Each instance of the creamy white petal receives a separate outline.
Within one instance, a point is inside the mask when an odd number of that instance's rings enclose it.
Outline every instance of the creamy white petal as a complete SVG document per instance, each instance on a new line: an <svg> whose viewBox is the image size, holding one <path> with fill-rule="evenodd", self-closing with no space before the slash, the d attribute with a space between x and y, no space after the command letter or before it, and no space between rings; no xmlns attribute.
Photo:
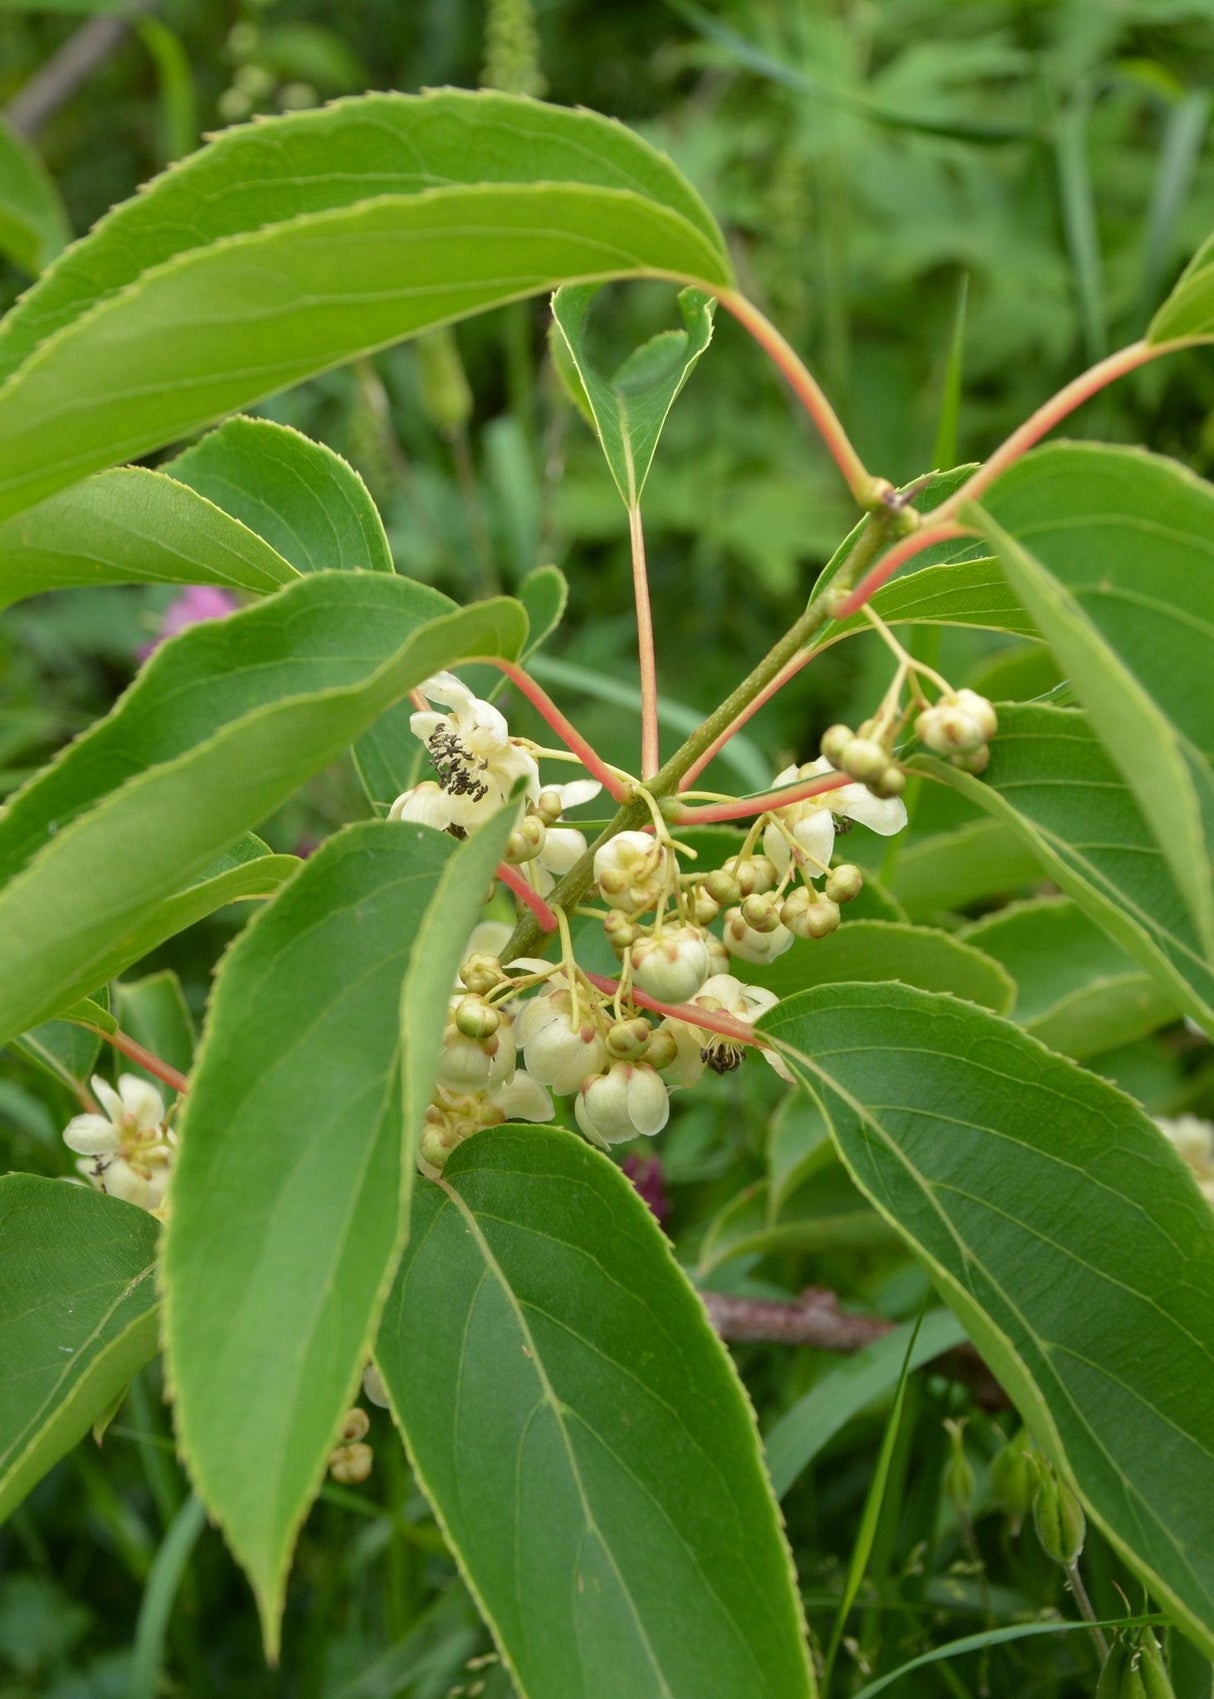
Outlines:
<svg viewBox="0 0 1214 1699"><path fill-rule="evenodd" d="M517 1069L511 1081L491 1092L491 1099L507 1118L541 1122L553 1119L554 1109L547 1091L524 1069Z"/></svg>
<svg viewBox="0 0 1214 1699"><path fill-rule="evenodd" d="M546 871L559 877L570 870L587 850L587 841L583 833L575 828L556 827L548 829L544 846L537 859L539 863Z"/></svg>
<svg viewBox="0 0 1214 1699"><path fill-rule="evenodd" d="M89 1113L76 1116L69 1122L62 1135L69 1149L86 1156L117 1152L120 1146L119 1134L113 1122L103 1117Z"/></svg>
<svg viewBox="0 0 1214 1699"><path fill-rule="evenodd" d="M560 797L563 810L579 806L592 800L599 795L603 788L598 781L585 779L570 781L562 785L544 787L556 790Z"/></svg>
<svg viewBox="0 0 1214 1699"><path fill-rule="evenodd" d="M832 794L831 806L834 811L854 820L883 836L895 834L906 826L908 817L905 805L900 797L877 798L865 787L857 784L847 786Z"/></svg>
<svg viewBox="0 0 1214 1699"><path fill-rule="evenodd" d="M142 1132L158 1126L164 1121L165 1107L161 1095L150 1083L135 1075L124 1074L119 1077L119 1091L125 1111L133 1116L136 1128Z"/></svg>

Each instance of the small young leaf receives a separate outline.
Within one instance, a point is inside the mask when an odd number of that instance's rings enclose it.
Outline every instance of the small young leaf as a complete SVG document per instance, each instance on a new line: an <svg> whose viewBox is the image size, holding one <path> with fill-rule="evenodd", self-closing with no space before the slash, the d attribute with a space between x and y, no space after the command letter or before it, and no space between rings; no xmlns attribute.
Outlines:
<svg viewBox="0 0 1214 1699"><path fill-rule="evenodd" d="M1207 340L1214 336L1214 236L1210 236L1202 245L1190 261L1170 294L1155 314L1146 332L1145 341L1154 345L1181 339Z"/></svg>
<svg viewBox="0 0 1214 1699"><path fill-rule="evenodd" d="M1168 1142L1127 1096L1048 1051L1008 1022L951 998L891 985L824 987L783 1002L760 1022L827 1110L841 1154L859 1185L919 1255L1053 1461L1069 1470L1092 1516L1131 1565L1208 1648L1214 1642L1214 1214Z"/></svg>
<svg viewBox="0 0 1214 1699"><path fill-rule="evenodd" d="M383 1318L376 1351L415 1469L526 1699L712 1694L713 1699L806 1699L814 1693L791 1571L745 1398L730 1364L648 1210L614 1164L559 1129L506 1127L481 1133L454 1151L440 1184L422 1183L415 1198L413 1232Z"/></svg>
<svg viewBox="0 0 1214 1699"><path fill-rule="evenodd" d="M267 542L301 574L327 570L394 571L391 553L378 511L359 474L332 449L288 427L263 419L239 417L230 419L173 460L166 469L172 477L195 490Z"/></svg>
<svg viewBox="0 0 1214 1699"><path fill-rule="evenodd" d="M621 498L629 509L638 505L667 415L712 336L712 302L701 290L683 289L678 298L685 329L661 333L634 351L609 378L599 373L590 361L585 339L586 320L599 285L569 285L557 290L552 301L553 322L549 340L556 366L597 434Z"/></svg>
<svg viewBox="0 0 1214 1699"><path fill-rule="evenodd" d="M132 466L101 473L0 524L0 607L48 590L71 586L126 583L170 583L219 586L261 594L271 592L296 577L292 565L242 523L165 473Z"/></svg>
<svg viewBox="0 0 1214 1699"><path fill-rule="evenodd" d="M281 1598L295 1534L322 1478L337 1427L368 1356L378 1312L404 1236L416 1138L437 1065L450 985L510 823L504 815L460 846L428 828L376 821L349 827L325 843L294 881L246 930L223 962L184 1116L164 1262L165 1328L179 1439L199 1491L254 1583L270 1654L276 1649Z"/></svg>
<svg viewBox="0 0 1214 1699"><path fill-rule="evenodd" d="M521 658L525 660L539 647L559 624L564 614L568 596L568 581L559 568L553 565L543 565L532 570L519 583L517 594L528 616L529 628L527 643Z"/></svg>
<svg viewBox="0 0 1214 1699"><path fill-rule="evenodd" d="M0 1233L5 1251L0 1263L0 1518L6 1517L54 1463L85 1435L157 1349L157 1307L154 1274L158 1223L144 1211L86 1188L24 1174L0 1178Z"/></svg>

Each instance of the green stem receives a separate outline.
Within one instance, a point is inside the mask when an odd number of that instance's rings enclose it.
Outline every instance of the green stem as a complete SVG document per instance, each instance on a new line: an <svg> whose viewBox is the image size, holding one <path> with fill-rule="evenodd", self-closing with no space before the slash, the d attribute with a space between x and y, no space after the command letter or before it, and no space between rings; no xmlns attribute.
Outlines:
<svg viewBox="0 0 1214 1699"><path fill-rule="evenodd" d="M840 594L849 590L855 579L881 552L893 531L905 523L905 515L897 509L886 507L870 515L859 534L850 556L821 593L813 595L804 613L721 705L704 721L645 787L653 799L676 794L681 778L727 727L731 726L799 650L834 616ZM651 821L650 806L640 797L624 801L612 821L548 896L549 906L571 912L583 900L594 882L593 857L598 848L622 831L642 829ZM502 955L503 962L538 953L553 934L544 932L531 914L521 917Z"/></svg>

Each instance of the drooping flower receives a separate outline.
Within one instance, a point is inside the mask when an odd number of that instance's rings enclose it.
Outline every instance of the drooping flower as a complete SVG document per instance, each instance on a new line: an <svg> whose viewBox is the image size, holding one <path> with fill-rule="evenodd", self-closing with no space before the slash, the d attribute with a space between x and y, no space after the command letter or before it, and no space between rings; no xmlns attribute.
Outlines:
<svg viewBox="0 0 1214 1699"><path fill-rule="evenodd" d="M600 1072L607 1061L607 1048L598 1024L590 1017L588 1008L580 1008L578 1025L573 1023L573 999L561 975L559 981L526 1002L517 1020L516 1036L523 1049L528 1070L534 1079L563 1095L577 1090L585 1079Z"/></svg>
<svg viewBox="0 0 1214 1699"><path fill-rule="evenodd" d="M583 1082L574 1101L574 1112L579 1126L594 1143L605 1144L621 1142L640 1135L652 1136L664 1127L669 1115L669 1099L666 1085L652 1067L643 1062L615 1061L607 1071Z"/></svg>
<svg viewBox="0 0 1214 1699"><path fill-rule="evenodd" d="M72 1118L62 1135L69 1148L82 1156L76 1168L97 1189L153 1212L161 1210L177 1145L176 1133L165 1127L165 1107L159 1091L136 1075L122 1074L116 1091L103 1079L94 1075L91 1087L106 1114L85 1113Z"/></svg>
<svg viewBox="0 0 1214 1699"><path fill-rule="evenodd" d="M773 811L811 862L809 874L816 877L815 867L825 870L833 853L837 816L861 823L882 836L893 835L907 824L906 808L900 797L876 798L864 784L852 783ZM784 832L773 822L766 827L763 840L766 853L783 878L792 856ZM824 756L815 761L782 770L773 781L773 788L837 771Z"/></svg>
<svg viewBox="0 0 1214 1699"><path fill-rule="evenodd" d="M668 1030L677 1047L675 1059L661 1071L673 1085L695 1086L707 1067L722 1073L734 1071L741 1063L748 1047L713 1028L667 1018L658 1031ZM691 1002L691 1006L725 1014L746 1025L751 1025L778 1002L777 995L763 987L744 983L731 974L719 973L708 979ZM780 1077L791 1082L792 1076L782 1058L773 1049L761 1048L763 1057Z"/></svg>
<svg viewBox="0 0 1214 1699"><path fill-rule="evenodd" d="M485 1090L462 1092L438 1085L426 1110L418 1148L418 1166L428 1178L437 1178L451 1152L457 1145L485 1128L516 1120L547 1121L553 1118L554 1111L548 1092L522 1068L516 1068L509 1080Z"/></svg>
<svg viewBox="0 0 1214 1699"><path fill-rule="evenodd" d="M653 837L641 831L621 831L599 848L594 857L594 874L601 895L610 906L631 915L639 915L656 906L665 892L667 881L668 857L666 848Z"/></svg>

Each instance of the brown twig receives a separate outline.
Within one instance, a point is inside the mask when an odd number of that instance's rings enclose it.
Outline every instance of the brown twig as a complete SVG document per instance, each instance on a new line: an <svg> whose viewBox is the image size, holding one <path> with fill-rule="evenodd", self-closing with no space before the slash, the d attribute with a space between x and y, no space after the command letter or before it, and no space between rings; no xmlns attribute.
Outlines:
<svg viewBox="0 0 1214 1699"><path fill-rule="evenodd" d="M27 140L31 140L42 127L106 61L124 39L133 23L156 8L157 0L131 0L123 13L95 16L75 32L25 85L8 106L4 115L9 126Z"/></svg>

